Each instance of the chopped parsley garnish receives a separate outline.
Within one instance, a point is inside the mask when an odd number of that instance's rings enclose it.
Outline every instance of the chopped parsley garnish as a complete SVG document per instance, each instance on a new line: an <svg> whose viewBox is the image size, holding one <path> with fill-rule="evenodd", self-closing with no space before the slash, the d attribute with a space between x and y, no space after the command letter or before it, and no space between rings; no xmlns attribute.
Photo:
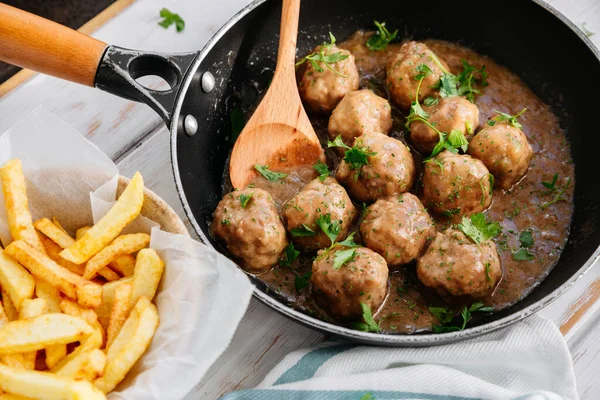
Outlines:
<svg viewBox="0 0 600 400"><path fill-rule="evenodd" d="M563 196L566 191L570 186L571 182L571 178L567 176L566 182L560 190L551 201L543 203L540 207L542 208L540 209L545 209L551 205L561 201L566 201L566 200ZM553 189L551 190L554 190L554 186Z"/></svg>
<svg viewBox="0 0 600 400"><path fill-rule="evenodd" d="M242 131L245 125L244 118L241 109L238 107L233 107L230 113L231 135L231 143L235 143L239 135Z"/></svg>
<svg viewBox="0 0 600 400"><path fill-rule="evenodd" d="M351 261L355 258L356 254L356 249L350 248L352 249L339 250L335 252L334 257L333 269L337 270L341 268L344 264Z"/></svg>
<svg viewBox="0 0 600 400"><path fill-rule="evenodd" d="M322 67L318 64L321 62L329 69L338 75L342 77L347 77L338 71L331 65L349 57L341 52L330 54L325 54L325 49L330 48L336 43L336 39L333 34L329 32L330 39L330 43L324 42L319 51L307 55L295 64L297 66L301 65L306 62L310 62L313 67L315 71L320 72L324 71Z"/></svg>
<svg viewBox="0 0 600 400"><path fill-rule="evenodd" d="M490 126L494 126L496 123L508 121L513 127L520 129L523 127L517 120L523 113L527 111L527 108L525 108L515 115L512 115L495 110L493 111L498 114L498 115L488 121L487 124Z"/></svg>
<svg viewBox="0 0 600 400"><path fill-rule="evenodd" d="M473 103L475 98L475 95L480 93L480 91L474 87L475 85L488 86L487 77L487 73L485 70L486 66L484 65L478 70L473 66L469 64L466 60L462 59L461 62L464 70L458 75L458 95L467 97L465 98Z"/></svg>
<svg viewBox="0 0 600 400"><path fill-rule="evenodd" d="M242 208L246 208L246 207L248 203L252 197L252 192L250 195L240 194L240 196L239 198Z"/></svg>
<svg viewBox="0 0 600 400"><path fill-rule="evenodd" d="M332 246L334 244L341 229L341 226L338 221L331 221L331 215L330 213L323 215L319 216L316 220L317 225L319 226L324 233L328 236L331 241Z"/></svg>
<svg viewBox="0 0 600 400"><path fill-rule="evenodd" d="M225 219L221 220L221 225L226 226L226 225L230 225L230 220L228 219Z"/></svg>
<svg viewBox="0 0 600 400"><path fill-rule="evenodd" d="M487 222L484 213L475 213L468 218L464 217L458 227L464 234L472 239L477 244L484 242L498 235L502 231L500 224L497 222Z"/></svg>
<svg viewBox="0 0 600 400"><path fill-rule="evenodd" d="M556 190L557 190L556 185L559 175L557 172L553 177L551 182L547 182L543 181L541 182L543 186L545 186L549 191L549 193L551 193Z"/></svg>
<svg viewBox="0 0 600 400"><path fill-rule="evenodd" d="M595 35L595 32L594 32L590 30L586 27L587 23L588 22L584 22L581 27L582 30L585 35L589 38Z"/></svg>
<svg viewBox="0 0 600 400"><path fill-rule="evenodd" d="M366 41L366 46L369 50L376 51L386 50L389 43L397 37L398 31L397 29L391 34L385 25L385 22L380 23L376 21L373 22L379 30Z"/></svg>
<svg viewBox="0 0 600 400"><path fill-rule="evenodd" d="M294 228L290 230L290 234L294 237L309 237L316 236L317 233L312 229L305 224L302 224L301 226Z"/></svg>
<svg viewBox="0 0 600 400"><path fill-rule="evenodd" d="M360 304L363 312L363 321L365 322L356 323L353 325L355 329L362 331L369 332L380 332L381 328L375 321L372 314L370 307L365 303L361 302Z"/></svg>
<svg viewBox="0 0 600 400"><path fill-rule="evenodd" d="M268 180L272 182L279 182L281 178L282 179L288 176L288 174L284 173L276 172L269 170L268 166L263 166L256 164L255 169L264 177Z"/></svg>
<svg viewBox="0 0 600 400"><path fill-rule="evenodd" d="M292 267L293 263L298 257L300 255L300 251L296 250L293 243L290 242L288 246L286 248L284 253L284 257L280 258L279 262L279 266L280 265L284 267Z"/></svg>
<svg viewBox="0 0 600 400"><path fill-rule="evenodd" d="M319 178L322 183L329 175L330 173L328 166L324 163L320 162L318 163L313 165L313 168L320 174Z"/></svg>
<svg viewBox="0 0 600 400"><path fill-rule="evenodd" d="M295 280L294 282L296 291L299 292L303 289L307 287L308 287L310 279L312 273L310 272L307 273L303 275L297 275L295 276Z"/></svg>
<svg viewBox="0 0 600 400"><path fill-rule="evenodd" d="M185 21L177 14L170 11L166 8L162 8L160 11L160 17L163 18L158 24L166 29L170 27L171 25L175 24L176 29L177 33L183 31L185 27Z"/></svg>
<svg viewBox="0 0 600 400"><path fill-rule="evenodd" d="M531 231L522 231L519 237L520 243L522 248L529 248L533 246L534 242Z"/></svg>
<svg viewBox="0 0 600 400"><path fill-rule="evenodd" d="M494 311L492 307L487 307L482 303L478 302L472 304L470 307L464 306L459 315L457 316L455 312L445 307L429 307L429 311L437 318L441 325L433 325L432 328L433 332L440 333L465 330L467 324L472 318L472 314L477 312L482 313L490 313Z"/></svg>
<svg viewBox="0 0 600 400"><path fill-rule="evenodd" d="M328 147L340 147L346 149L345 154L343 159L349 166L350 170L360 170L360 168L366 165L369 165L368 157L373 156L377 154L376 152L371 152L366 148L358 147L358 143L354 147L350 147L344 143L340 136L337 136L333 142L328 141ZM358 171L355 176L355 180L358 178L360 171Z"/></svg>
<svg viewBox="0 0 600 400"><path fill-rule="evenodd" d="M534 260L535 256L528 250L524 248L520 248L515 252L513 254L513 258L518 261L530 261Z"/></svg>

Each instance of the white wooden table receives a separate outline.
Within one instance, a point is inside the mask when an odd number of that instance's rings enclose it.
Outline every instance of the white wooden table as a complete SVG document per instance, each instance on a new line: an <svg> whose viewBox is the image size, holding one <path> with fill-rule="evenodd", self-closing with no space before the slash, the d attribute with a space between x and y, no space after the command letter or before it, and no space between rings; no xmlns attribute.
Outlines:
<svg viewBox="0 0 600 400"><path fill-rule="evenodd" d="M168 202L186 222L191 231L176 192L170 165L169 133L157 115L146 106L117 98L94 89L83 87L46 76L37 75L0 99L0 134L40 104L65 120L112 157L124 175L130 176L137 170L141 171L149 187ZM138 0L94 33L95 37L112 44L131 48L161 51L193 51L201 48L218 28L250 0ZM214 399L229 391L254 386L289 351L322 341L323 335L284 318L253 299L251 304L229 348L213 366L189 398ZM596 265L568 292L541 313L551 319L565 332L573 356L581 399L600 399L600 340L595 339L600 335L600 301L594 302L600 293L600 265ZM599 33L591 37L596 45L600 45L600 0L548 0L551 4L568 16L579 27L585 22L588 29ZM186 30L178 35L173 28L166 31L157 25L159 9L166 7L180 14L186 21ZM573 326L568 319L574 315L584 316Z"/></svg>

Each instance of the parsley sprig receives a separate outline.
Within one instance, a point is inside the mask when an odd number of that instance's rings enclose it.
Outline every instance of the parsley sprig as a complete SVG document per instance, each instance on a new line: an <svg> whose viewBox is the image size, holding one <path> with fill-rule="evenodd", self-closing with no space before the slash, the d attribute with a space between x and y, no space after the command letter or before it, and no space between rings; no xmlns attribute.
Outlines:
<svg viewBox="0 0 600 400"><path fill-rule="evenodd" d="M568 188L570 187L571 182L571 178L569 177L568 176L565 183L559 191L554 197L553 199L547 202L543 203L540 207L542 210L548 207L553 204L557 203L561 201L566 201L566 198L563 196ZM550 191L549 193L551 193L556 190L555 185L556 183L553 178L553 183L551 188L545 185L544 186L548 187Z"/></svg>
<svg viewBox="0 0 600 400"><path fill-rule="evenodd" d="M315 164L314 163L313 168L320 174L319 178L322 183L330 174L330 172L327 164L320 162Z"/></svg>
<svg viewBox="0 0 600 400"><path fill-rule="evenodd" d="M479 244L493 238L502 232L502 228L498 222L488 222L484 214L482 213L475 213L468 218L463 216L462 221L457 227L467 236L472 239L475 243Z"/></svg>
<svg viewBox="0 0 600 400"><path fill-rule="evenodd" d="M438 66L442 70L443 74L439 81L433 87L439 90L441 98L457 96L465 96L470 101L474 103L475 95L480 93L480 90L475 87L476 85L483 86L488 86L487 79L488 75L485 69L485 64L479 70L462 58L461 62L464 70L458 75L454 75L446 69L437 57L432 52L432 59Z"/></svg>
<svg viewBox="0 0 600 400"><path fill-rule="evenodd" d="M374 152L368 151L368 148L360 147L356 144L352 147L345 144L340 136L338 135L333 142L328 141L328 147L340 147L346 149L345 154L343 159L349 166L350 170L357 170L357 171L353 179L357 180L360 174L360 169L366 165L370 165L369 162L368 157L374 156L378 153Z"/></svg>
<svg viewBox="0 0 600 400"><path fill-rule="evenodd" d="M490 313L494 311L492 307L487 307L482 303L478 302L472 304L470 307L464 306L459 315L456 314L456 312L451 310L446 307L435 307L433 306L429 307L429 311L437 318L440 323L439 325L433 325L432 330L437 333L440 333L456 331L461 331L465 329L467 324L472 318L472 313Z"/></svg>
<svg viewBox="0 0 600 400"><path fill-rule="evenodd" d="M333 269L337 270L341 268L344 264L351 261L355 258L356 254L356 249L352 248L348 249L342 250L337 250L334 255L334 258Z"/></svg>
<svg viewBox="0 0 600 400"><path fill-rule="evenodd" d="M533 246L534 242L531 231L521 231L519 238L520 244L520 248L513 253L513 258L518 261L531 261L535 259L535 255L528 250Z"/></svg>
<svg viewBox="0 0 600 400"><path fill-rule="evenodd" d="M158 24L166 29L170 27L171 25L175 24L176 29L177 33L183 31L185 27L185 21L177 14L170 11L166 8L162 8L160 11L160 17L163 18Z"/></svg>
<svg viewBox="0 0 600 400"><path fill-rule="evenodd" d="M498 115L488 121L487 123L489 126L493 126L499 122L503 122L507 121L509 124L518 129L522 129L522 125L518 121L518 117L519 117L528 110L525 108L515 115L512 115L495 110L493 111L498 114Z"/></svg>
<svg viewBox="0 0 600 400"><path fill-rule="evenodd" d="M291 241L288 246L286 248L283 255L284 256L279 259L279 265L283 267L287 267L291 268L294 262L298 257L300 255L300 251L296 250L293 243Z"/></svg>
<svg viewBox="0 0 600 400"><path fill-rule="evenodd" d="M286 173L282 173L269 170L269 166L262 166L256 163L255 168L263 177L272 182L278 182L282 179L288 176L288 174Z"/></svg>
<svg viewBox="0 0 600 400"><path fill-rule="evenodd" d="M338 71L331 65L343 60L345 60L349 56L339 52L331 54L325 54L325 50L330 48L335 45L336 39L334 35L329 31L330 43L324 42L318 52L314 52L305 56L294 65L298 66L303 64L308 61L318 73L324 71L319 63L323 63L326 67L338 75L345 78L347 77Z"/></svg>
<svg viewBox="0 0 600 400"><path fill-rule="evenodd" d="M332 246L334 244L341 229L340 223L336 220L332 221L330 212L327 214L321 215L316 219L316 223L321 229L328 237L331 241Z"/></svg>
<svg viewBox="0 0 600 400"><path fill-rule="evenodd" d="M299 292L303 289L307 287L308 287L310 279L310 278L312 274L310 271L302 275L296 275L295 278L295 283L294 281L296 291Z"/></svg>
<svg viewBox="0 0 600 400"><path fill-rule="evenodd" d="M315 231L305 224L303 224L299 226L290 230L290 234L294 237L309 237L316 236L317 233Z"/></svg>
<svg viewBox="0 0 600 400"><path fill-rule="evenodd" d="M365 303L361 302L360 304L363 312L363 322L358 322L353 324L353 327L358 330L366 332L379 332L381 329L380 325L374 320L370 307Z"/></svg>
<svg viewBox="0 0 600 400"><path fill-rule="evenodd" d="M368 39L366 43L366 46L369 50L376 51L386 50L389 43L397 37L398 32L397 28L392 34L386 27L386 22L379 23L378 21L373 21L378 30L375 34Z"/></svg>
<svg viewBox="0 0 600 400"><path fill-rule="evenodd" d="M556 184L558 180L559 175L560 174L556 173L550 182L542 181L542 185L548 189L547 193L551 193L557 190Z"/></svg>

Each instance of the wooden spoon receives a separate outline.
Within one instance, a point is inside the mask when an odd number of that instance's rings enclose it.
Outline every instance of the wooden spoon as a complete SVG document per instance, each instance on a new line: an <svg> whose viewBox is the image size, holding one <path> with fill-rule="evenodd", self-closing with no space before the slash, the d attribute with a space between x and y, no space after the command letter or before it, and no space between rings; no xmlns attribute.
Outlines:
<svg viewBox="0 0 600 400"><path fill-rule="evenodd" d="M297 87L295 73L296 43L301 0L283 0L279 48L276 70L267 93L239 136L233 148L229 167L230 178L234 188L245 188L257 175L255 165L267 166L272 171L288 170L298 165L310 165L325 160L324 152L321 146L302 104Z"/></svg>

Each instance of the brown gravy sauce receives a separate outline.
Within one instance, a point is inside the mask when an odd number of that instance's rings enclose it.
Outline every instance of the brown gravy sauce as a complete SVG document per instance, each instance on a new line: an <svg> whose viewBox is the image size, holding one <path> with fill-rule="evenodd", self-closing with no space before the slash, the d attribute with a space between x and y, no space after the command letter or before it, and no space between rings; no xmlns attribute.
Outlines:
<svg viewBox="0 0 600 400"><path fill-rule="evenodd" d="M510 193L494 188L492 206L485 212L487 218L500 222L504 232L495 238L503 268L503 278L493 294L481 301L486 305L491 306L497 311L510 306L524 297L546 277L558 260L567 240L573 211L574 167L570 153L569 143L557 117L516 75L488 58L460 45L436 40L425 40L426 44L450 66L452 73L462 72L461 59L478 68L486 64L489 85L475 99L480 112L480 126L498 110L514 115L524 108L529 109L519 120L534 150L534 155L528 173ZM429 331L437 321L427 309L431 305L444 304L417 281L412 263L390 272L389 295L375 317L385 331L391 333L411 333ZM276 266L271 272L257 277L267 285L268 290L276 293L296 309L326 320L331 320L316 308L311 299L308 287L297 291L294 278L310 272L314 254L302 254L296 270ZM390 54L398 50L400 44L391 44L387 51L375 52L369 51L364 44L371 33L359 31L338 46L351 51L355 56L361 79L361 88L369 88L382 97L389 98L385 89L385 65ZM261 177L255 180L254 185L270 191L279 208L317 174L310 168L304 168L291 173L282 183L272 183ZM541 181L551 181L555 173L559 174L558 186L562 186L567 178L571 177L571 185L564 195L565 200L541 210L540 205L551 200L555 194L547 194ZM338 155L326 147L328 117L311 116L311 120L326 150L330 168L335 168L339 161ZM525 230L531 230L534 241L533 247L529 249L535 256L534 261L515 261L512 253L520 247L519 234ZM390 136L405 142L404 122L405 114L392 106L394 123ZM447 228L446 220L433 215L440 230ZM421 158L417 150L411 146L416 165L420 168ZM417 184L411 190L418 195Z"/></svg>

